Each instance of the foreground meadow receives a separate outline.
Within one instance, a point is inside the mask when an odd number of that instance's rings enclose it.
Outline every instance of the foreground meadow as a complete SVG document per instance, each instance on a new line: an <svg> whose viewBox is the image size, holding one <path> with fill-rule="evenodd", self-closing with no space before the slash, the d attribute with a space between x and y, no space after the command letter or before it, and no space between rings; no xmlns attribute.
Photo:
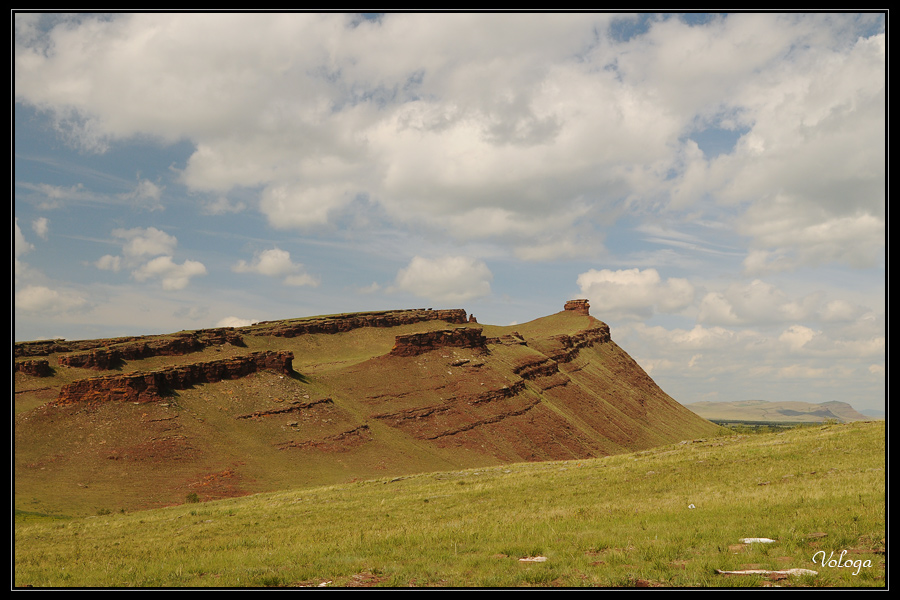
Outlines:
<svg viewBox="0 0 900 600"><path fill-rule="evenodd" d="M455 587L580 586L625 587L770 586L885 587L885 422L869 422L795 429L780 433L720 436L600 459L522 464L367 481L312 489L298 489L234 499L132 513L111 512L86 518L60 519L19 513L15 525L14 585L19 586L81 587L444 586ZM785 571L793 568L811 571L794 575L771 573L728 575L718 571ZM746 538L768 538L772 542L741 542Z"/></svg>

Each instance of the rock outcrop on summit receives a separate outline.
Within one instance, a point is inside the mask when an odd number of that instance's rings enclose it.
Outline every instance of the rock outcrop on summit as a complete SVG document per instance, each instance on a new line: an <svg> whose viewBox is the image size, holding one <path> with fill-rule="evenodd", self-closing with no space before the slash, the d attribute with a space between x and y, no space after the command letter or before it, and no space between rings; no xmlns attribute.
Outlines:
<svg viewBox="0 0 900 600"><path fill-rule="evenodd" d="M588 300L584 299L576 299L567 301L564 306L564 310L573 312L585 316L589 316L589 308L590 306Z"/></svg>

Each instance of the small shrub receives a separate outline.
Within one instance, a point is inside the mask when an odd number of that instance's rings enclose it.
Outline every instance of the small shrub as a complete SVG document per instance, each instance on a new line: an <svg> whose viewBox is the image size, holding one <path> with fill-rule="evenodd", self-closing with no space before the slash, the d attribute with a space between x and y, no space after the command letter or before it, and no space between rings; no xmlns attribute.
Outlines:
<svg viewBox="0 0 900 600"><path fill-rule="evenodd" d="M200 502L200 500L198 494L194 492L187 494L186 499L187 503L196 503Z"/></svg>

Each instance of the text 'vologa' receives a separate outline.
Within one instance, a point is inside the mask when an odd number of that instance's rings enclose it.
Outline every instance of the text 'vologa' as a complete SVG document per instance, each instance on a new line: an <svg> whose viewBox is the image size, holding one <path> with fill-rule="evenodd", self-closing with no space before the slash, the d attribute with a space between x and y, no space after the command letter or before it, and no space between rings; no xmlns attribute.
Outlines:
<svg viewBox="0 0 900 600"><path fill-rule="evenodd" d="M821 565L831 567L849 567L857 569L853 574L858 575L861 567L872 567L871 560L864 560L858 559L854 561L848 560L844 561L844 556L847 551L843 550L837 559L833 558L833 551L829 554L827 560L825 557L825 551L821 550L813 554L813 561L814 563L818 562L817 556L821 555Z"/></svg>

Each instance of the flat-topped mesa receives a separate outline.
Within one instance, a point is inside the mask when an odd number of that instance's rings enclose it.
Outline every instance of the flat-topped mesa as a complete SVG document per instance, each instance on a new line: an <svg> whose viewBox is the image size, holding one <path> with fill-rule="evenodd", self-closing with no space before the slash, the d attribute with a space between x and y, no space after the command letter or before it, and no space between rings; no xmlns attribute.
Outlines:
<svg viewBox="0 0 900 600"><path fill-rule="evenodd" d="M438 320L459 325L467 323L467 311L463 309L446 309L442 310L424 309L402 310L360 313L293 320L264 322L240 329L244 334L259 336L294 337L307 334L329 334L340 333L364 327L392 327L428 321Z"/></svg>
<svg viewBox="0 0 900 600"><path fill-rule="evenodd" d="M577 314L589 316L589 310L590 306L587 299L574 299L566 302L564 306L564 311L571 311Z"/></svg>
<svg viewBox="0 0 900 600"><path fill-rule="evenodd" d="M285 375L291 375L293 355L290 351L263 351L216 361L196 363L147 372L139 372L82 379L64 385L55 403L59 405L115 401L124 402L155 402L173 390L187 389L197 384L240 378L265 369L272 370Z"/></svg>
<svg viewBox="0 0 900 600"><path fill-rule="evenodd" d="M396 336L395 345L390 354L394 356L416 356L440 348L450 347L486 350L486 339L482 334L482 328L461 327L448 330L440 330Z"/></svg>

